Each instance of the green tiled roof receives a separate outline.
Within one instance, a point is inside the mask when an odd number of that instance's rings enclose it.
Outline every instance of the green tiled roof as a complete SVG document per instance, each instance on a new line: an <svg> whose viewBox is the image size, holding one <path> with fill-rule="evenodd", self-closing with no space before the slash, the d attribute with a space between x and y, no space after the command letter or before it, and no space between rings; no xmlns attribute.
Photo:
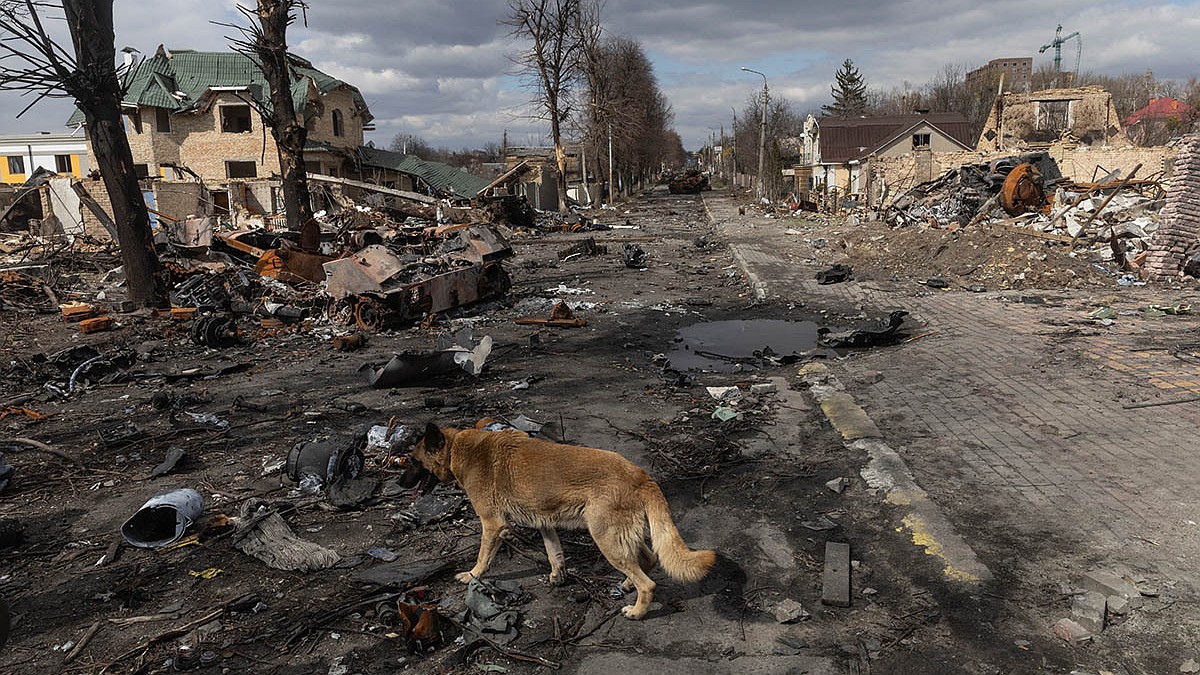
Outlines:
<svg viewBox="0 0 1200 675"><path fill-rule="evenodd" d="M234 51L206 52L190 50L165 50L161 49L154 56L141 62L129 78L129 86L122 102L129 105L162 107L177 111L186 111L198 106L210 87L248 87L250 97L269 106L269 88L256 61ZM298 111L302 111L306 103L310 84L317 92L324 94L343 86L349 87L366 124L371 118L366 103L357 88L312 67L309 62L294 56L295 62L292 68L292 97ZM82 123L83 115L77 110L67 125Z"/></svg>
<svg viewBox="0 0 1200 675"><path fill-rule="evenodd" d="M467 198L476 196L480 191L489 185L489 181L447 164L423 160L415 156L365 146L358 149L360 162L365 166L391 170L412 175L418 177L436 191Z"/></svg>

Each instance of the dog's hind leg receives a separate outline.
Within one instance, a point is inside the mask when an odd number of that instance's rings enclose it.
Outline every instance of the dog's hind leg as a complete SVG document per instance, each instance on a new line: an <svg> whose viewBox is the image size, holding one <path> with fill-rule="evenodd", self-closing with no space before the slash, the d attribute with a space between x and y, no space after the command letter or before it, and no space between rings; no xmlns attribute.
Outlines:
<svg viewBox="0 0 1200 675"><path fill-rule="evenodd" d="M656 584L648 577L639 564L639 552L640 538L645 534L641 532L633 532L631 528L618 525L605 525L588 522L589 530L600 551L614 568L625 574L627 578L622 584L623 589L629 585L637 589L637 598L634 604L622 608L623 616L636 621L644 617L652 601Z"/></svg>
<svg viewBox="0 0 1200 675"><path fill-rule="evenodd" d="M638 564L642 571L648 574L656 568L658 564L658 557L644 542L640 544L638 552ZM626 592L632 591L635 587L633 580L627 576L621 585L621 589Z"/></svg>
<svg viewBox="0 0 1200 675"><path fill-rule="evenodd" d="M549 577L549 583L556 586L562 584L565 580L565 558L561 544L554 526L547 526L538 528L542 536L551 570Z"/></svg>
<svg viewBox="0 0 1200 675"><path fill-rule="evenodd" d="M501 537L508 524L499 516L492 514L486 515L480 514L482 530L480 548L475 566L470 571L459 573L455 578L460 582L468 584L472 577L479 578L485 573L490 566L498 549Z"/></svg>

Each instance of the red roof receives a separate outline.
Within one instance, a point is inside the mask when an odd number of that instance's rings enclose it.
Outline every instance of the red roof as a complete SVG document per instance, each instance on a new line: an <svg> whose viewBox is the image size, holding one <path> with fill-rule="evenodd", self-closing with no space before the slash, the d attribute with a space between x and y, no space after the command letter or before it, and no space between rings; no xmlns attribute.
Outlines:
<svg viewBox="0 0 1200 675"><path fill-rule="evenodd" d="M1122 122L1126 127L1145 119L1163 119L1174 118L1180 120L1189 120L1200 116L1200 110L1186 103L1170 97L1162 97L1160 98L1152 98L1147 106L1133 113Z"/></svg>

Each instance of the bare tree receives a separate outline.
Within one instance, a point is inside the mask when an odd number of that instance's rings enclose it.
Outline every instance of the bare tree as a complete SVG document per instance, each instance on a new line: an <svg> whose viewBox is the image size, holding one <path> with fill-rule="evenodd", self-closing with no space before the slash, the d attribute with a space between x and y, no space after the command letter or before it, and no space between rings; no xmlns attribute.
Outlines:
<svg viewBox="0 0 1200 675"><path fill-rule="evenodd" d="M799 136L803 128L804 119L787 98L778 95L772 97L767 108L767 147L764 164L764 189L767 194L777 194L782 184L783 152L780 148L781 139ZM762 97L760 89L747 94L745 106L738 116L738 124L735 135L737 142L736 153L742 166L756 167L759 150L759 124L762 114Z"/></svg>
<svg viewBox="0 0 1200 675"><path fill-rule="evenodd" d="M237 29L243 37L230 39L233 49L256 62L264 75L270 89L269 102L257 99L251 101L266 126L270 128L276 145L280 164L282 188L288 228L300 231L300 248L315 252L319 247L320 227L313 216L304 159L307 130L302 119L297 113L292 95L292 72L293 60L287 49L286 35L287 27L296 21L296 11L304 12L308 5L302 0L257 0L257 6L253 9L238 5L238 9L251 21L249 26L223 25Z"/></svg>
<svg viewBox="0 0 1200 675"><path fill-rule="evenodd" d="M535 93L534 102L538 109L538 117L546 119L550 124L557 169L559 211L566 211L566 154L562 138L562 127L571 112L567 104L580 67L580 41L578 33L580 0L509 0L509 16L501 23L510 27L512 36L528 44L511 59L521 70Z"/></svg>
<svg viewBox="0 0 1200 675"><path fill-rule="evenodd" d="M657 172L675 150L671 129L673 112L669 102L659 89L652 65L638 41L625 37L614 37L600 41L589 49L593 52L586 60L587 104L586 138L592 140L594 153L604 155L610 136L614 150L616 170L627 188L635 182L643 182Z"/></svg>
<svg viewBox="0 0 1200 675"><path fill-rule="evenodd" d="M122 78L116 64L112 0L62 0L61 5L71 40L71 52L58 44L47 29L41 12L56 9L52 3L12 0L0 2L0 90L20 91L35 96L22 114L43 98L72 98L83 114L98 167L111 203L130 301L142 306L160 306L166 303L166 292L152 238L149 216L137 179L131 150L121 118Z"/></svg>

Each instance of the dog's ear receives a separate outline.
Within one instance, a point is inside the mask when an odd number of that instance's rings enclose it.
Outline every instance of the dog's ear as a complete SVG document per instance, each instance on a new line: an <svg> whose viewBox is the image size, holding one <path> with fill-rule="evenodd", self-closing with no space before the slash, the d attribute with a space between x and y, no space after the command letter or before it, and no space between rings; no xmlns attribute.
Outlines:
<svg viewBox="0 0 1200 675"><path fill-rule="evenodd" d="M432 453L438 451L445 445L445 438L439 427L430 421L426 426L422 440L426 451Z"/></svg>

